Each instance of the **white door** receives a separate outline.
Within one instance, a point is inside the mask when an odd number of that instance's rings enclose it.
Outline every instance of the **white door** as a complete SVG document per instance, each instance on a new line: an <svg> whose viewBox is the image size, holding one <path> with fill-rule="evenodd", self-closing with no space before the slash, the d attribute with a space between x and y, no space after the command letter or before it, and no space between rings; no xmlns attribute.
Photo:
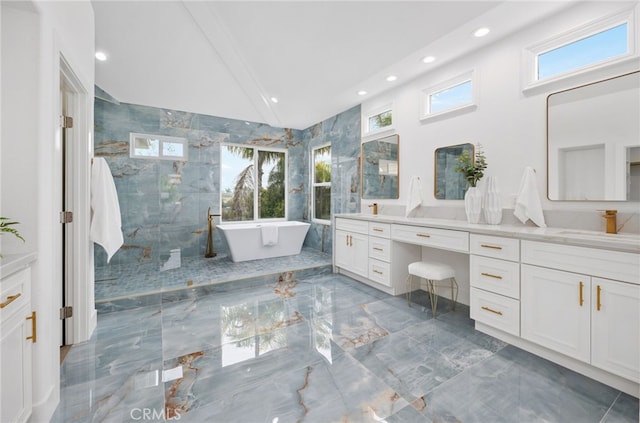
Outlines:
<svg viewBox="0 0 640 423"><path fill-rule="evenodd" d="M356 233L339 230L336 230L334 243L335 247L336 266L340 267L348 271L364 276L368 276L368 236Z"/></svg>
<svg viewBox="0 0 640 423"><path fill-rule="evenodd" d="M640 382L640 286L636 285L597 278L592 278L592 335L591 339L592 351L592 364L605 370L636 382Z"/></svg>
<svg viewBox="0 0 640 423"><path fill-rule="evenodd" d="M590 277L588 276L527 265L522 265L521 292L521 336L526 339L558 352L565 354L573 358L586 362L590 362Z"/></svg>
<svg viewBox="0 0 640 423"><path fill-rule="evenodd" d="M335 262L336 266L340 267L347 270L350 270L351 264L353 261L353 251L349 245L349 239L350 233L345 231L340 230L336 230L335 235L334 243L335 249Z"/></svg>

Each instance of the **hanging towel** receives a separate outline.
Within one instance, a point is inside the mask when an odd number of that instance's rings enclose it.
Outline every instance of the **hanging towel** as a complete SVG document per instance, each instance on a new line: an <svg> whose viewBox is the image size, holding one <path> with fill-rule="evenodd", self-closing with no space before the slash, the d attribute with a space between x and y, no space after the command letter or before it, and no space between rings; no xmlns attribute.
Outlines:
<svg viewBox="0 0 640 423"><path fill-rule="evenodd" d="M278 242L278 226L274 225L261 225L261 231L263 246L275 246Z"/></svg>
<svg viewBox="0 0 640 423"><path fill-rule="evenodd" d="M521 181L518 196L517 196L514 214L523 224L529 219L535 224L540 227L546 227L537 185L535 170L531 167L527 166L524 171Z"/></svg>
<svg viewBox="0 0 640 423"><path fill-rule="evenodd" d="M112 257L123 244L123 237L121 229L121 217L118 199L114 181L107 163L104 158L94 158L92 162L91 185L91 207L90 240L102 246L105 250L107 254L107 263Z"/></svg>
<svg viewBox="0 0 640 423"><path fill-rule="evenodd" d="M411 212L422 204L422 187L420 177L416 176L412 176L409 183L409 187L408 194L406 210L406 216L408 217Z"/></svg>

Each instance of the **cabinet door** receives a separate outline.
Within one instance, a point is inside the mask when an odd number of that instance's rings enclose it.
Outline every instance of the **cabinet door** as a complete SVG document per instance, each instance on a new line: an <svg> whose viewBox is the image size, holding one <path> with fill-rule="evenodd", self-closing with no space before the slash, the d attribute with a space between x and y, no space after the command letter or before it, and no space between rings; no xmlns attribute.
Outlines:
<svg viewBox="0 0 640 423"><path fill-rule="evenodd" d="M368 236L366 235L340 230L336 230L334 243L335 247L335 261L337 266L362 276L368 276Z"/></svg>
<svg viewBox="0 0 640 423"><path fill-rule="evenodd" d="M26 339L30 334L31 326L25 318L28 314L28 307L23 307L8 319L1 322L0 355L1 368L0 387L0 422L26 422L31 413L31 341Z"/></svg>
<svg viewBox="0 0 640 423"><path fill-rule="evenodd" d="M619 282L596 278L592 278L592 339L592 364L605 370L636 382L640 382L640 285Z"/></svg>
<svg viewBox="0 0 640 423"><path fill-rule="evenodd" d="M590 277L583 275L527 265L522 265L521 290L521 337L581 361L590 362L590 306L591 302Z"/></svg>

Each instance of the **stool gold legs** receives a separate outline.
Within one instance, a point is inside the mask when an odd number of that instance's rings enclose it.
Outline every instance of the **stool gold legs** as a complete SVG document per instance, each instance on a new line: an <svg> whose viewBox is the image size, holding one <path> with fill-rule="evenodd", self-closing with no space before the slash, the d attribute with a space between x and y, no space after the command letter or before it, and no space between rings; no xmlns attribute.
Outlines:
<svg viewBox="0 0 640 423"><path fill-rule="evenodd" d="M429 295L433 317L436 318L438 298L438 286L437 281L427 279L427 291ZM452 305L452 310L456 310L457 299L459 290L457 281L452 277L450 280L451 297ZM411 307L411 295L412 289L413 275L409 274L406 281L407 289L407 298L408 306Z"/></svg>

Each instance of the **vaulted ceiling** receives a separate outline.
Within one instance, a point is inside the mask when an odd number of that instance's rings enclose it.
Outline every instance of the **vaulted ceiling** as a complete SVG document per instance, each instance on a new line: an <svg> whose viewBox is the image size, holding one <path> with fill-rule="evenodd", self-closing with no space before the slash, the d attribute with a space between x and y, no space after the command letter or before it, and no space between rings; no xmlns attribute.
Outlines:
<svg viewBox="0 0 640 423"><path fill-rule="evenodd" d="M96 49L107 53L108 61L96 62L96 84L119 101L269 124L274 126L303 129L360 103L364 100L418 76L463 54L479 48L567 6L571 1L222 1L107 1L93 0L96 25ZM480 26L489 26L493 32L483 38L473 38L472 32ZM434 63L424 64L421 59L429 54L435 57ZM385 80L391 73L399 78L392 83ZM359 90L366 90L368 95L358 96Z"/></svg>

